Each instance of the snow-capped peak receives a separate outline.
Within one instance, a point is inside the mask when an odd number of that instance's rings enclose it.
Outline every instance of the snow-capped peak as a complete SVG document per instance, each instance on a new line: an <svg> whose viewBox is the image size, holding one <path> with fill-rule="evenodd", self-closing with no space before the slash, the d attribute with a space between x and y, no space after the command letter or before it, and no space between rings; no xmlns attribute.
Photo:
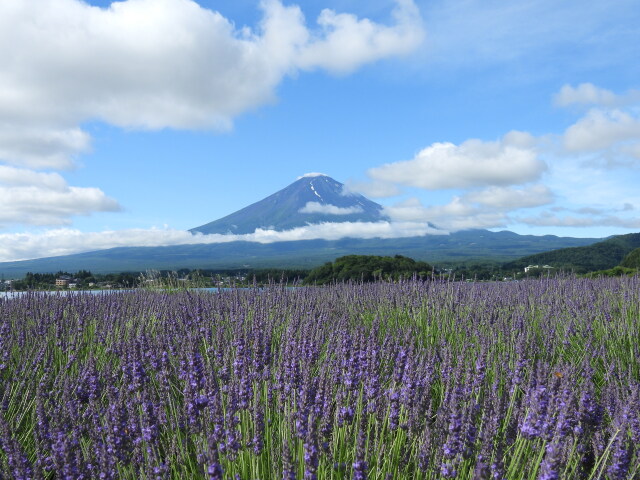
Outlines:
<svg viewBox="0 0 640 480"><path fill-rule="evenodd" d="M327 176L327 175L323 173L313 172L309 172L311 173L306 173L303 175L298 177L297 180L299 180L303 178L318 177L323 176Z"/></svg>
<svg viewBox="0 0 640 480"><path fill-rule="evenodd" d="M375 222L387 218L382 214L383 207L363 197L345 197L342 193L343 184L322 173L308 173L282 190L227 216L196 228L191 231L206 233L225 233L232 232L236 234L253 233L256 229L271 226L273 230L281 231L306 225L310 223L357 221L366 222Z"/></svg>

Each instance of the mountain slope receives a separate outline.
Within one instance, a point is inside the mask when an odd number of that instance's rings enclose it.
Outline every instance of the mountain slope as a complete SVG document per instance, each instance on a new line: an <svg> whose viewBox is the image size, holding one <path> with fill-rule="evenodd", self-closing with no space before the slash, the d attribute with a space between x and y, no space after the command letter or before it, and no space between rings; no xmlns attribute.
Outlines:
<svg viewBox="0 0 640 480"><path fill-rule="evenodd" d="M310 174L300 178L289 186L253 204L222 218L189 230L206 234L244 234L253 233L257 228L279 230L286 230L315 223L328 222L373 222L383 220L382 206L359 194L343 192L343 184L325 175L319 174Z"/></svg>
<svg viewBox="0 0 640 480"><path fill-rule="evenodd" d="M633 268L640 269L640 247L630 252L623 260L620 265L627 268Z"/></svg>
<svg viewBox="0 0 640 480"><path fill-rule="evenodd" d="M509 261L524 256L561 248L589 245L600 240L567 237L520 235L507 231L469 230L446 234L435 229L436 234L413 237L382 239L343 238L339 240L312 240L265 243L235 241L224 243L207 243L158 247L123 247L64 256L23 261L0 263L0 273L15 278L30 272L37 273L88 270L98 273L160 269L174 270L185 268L227 269L234 268L311 268L341 256L357 254L386 256L401 255L433 263L489 259L500 261ZM225 217L193 229L191 233L218 234L250 234L259 228L285 230L322 222L374 222L386 220L382 206L358 194L344 194L343 184L325 175L314 174L303 176L287 187L264 199ZM203 241L194 235L193 242Z"/></svg>
<svg viewBox="0 0 640 480"><path fill-rule="evenodd" d="M640 233L632 233L634 234L619 235L591 245L571 248L565 248L527 256L505 265L506 268L522 268L528 265L549 265L557 268L570 269L578 273L584 273L593 271L610 269L620 264L623 259L633 250L640 247Z"/></svg>
<svg viewBox="0 0 640 480"><path fill-rule="evenodd" d="M312 268L342 256L352 254L390 256L398 254L431 263L453 262L488 258L501 261L507 261L531 254L568 246L588 245L599 240L594 239L548 236L519 235L509 231L495 232L484 230L468 230L450 234L388 239L366 239L346 238L334 241L320 240L293 241L264 244L249 242L233 242L217 244L200 244L160 247L123 247L64 256L14 262L0 263L0 273L9 278L18 278L29 272L45 272L89 270L95 273L101 273L155 269L177 270L181 268L200 268L217 269L240 268Z"/></svg>

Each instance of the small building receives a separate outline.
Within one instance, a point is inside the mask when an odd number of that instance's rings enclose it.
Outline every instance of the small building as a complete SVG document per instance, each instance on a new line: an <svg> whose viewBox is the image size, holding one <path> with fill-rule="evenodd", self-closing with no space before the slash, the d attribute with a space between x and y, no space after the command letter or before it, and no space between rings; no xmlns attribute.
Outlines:
<svg viewBox="0 0 640 480"><path fill-rule="evenodd" d="M524 268L524 272L527 273L531 271L532 270L540 270L538 269L546 270L550 270L554 268L554 267L548 265L544 265L541 267L538 265L530 265Z"/></svg>
<svg viewBox="0 0 640 480"><path fill-rule="evenodd" d="M69 286L69 280L68 278L60 277L61 278L57 278L55 282L56 287L59 287L64 288Z"/></svg>

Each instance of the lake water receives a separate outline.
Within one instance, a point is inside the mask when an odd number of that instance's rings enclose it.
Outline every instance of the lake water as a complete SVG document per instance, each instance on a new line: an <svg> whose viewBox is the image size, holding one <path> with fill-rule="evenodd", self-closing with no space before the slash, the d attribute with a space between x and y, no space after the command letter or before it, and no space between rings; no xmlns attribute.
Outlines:
<svg viewBox="0 0 640 480"><path fill-rule="evenodd" d="M116 289L114 290L100 289L94 290L65 290L43 291L37 291L29 292L25 291L5 292L0 292L0 298L12 298L21 296L30 293L41 295L67 295L88 294L95 295L121 293L135 292L135 289ZM189 289L190 291L201 292L206 292L217 293L226 291L243 290L253 290L255 287L223 287L221 288L215 287L209 288L199 288ZM298 287L285 287L288 288L300 288Z"/></svg>

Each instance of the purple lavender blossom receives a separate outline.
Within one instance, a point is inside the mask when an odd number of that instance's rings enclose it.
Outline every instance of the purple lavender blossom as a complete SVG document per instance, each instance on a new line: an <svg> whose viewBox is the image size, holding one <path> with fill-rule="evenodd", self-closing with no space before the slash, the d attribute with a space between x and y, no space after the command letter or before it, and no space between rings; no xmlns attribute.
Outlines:
<svg viewBox="0 0 640 480"><path fill-rule="evenodd" d="M611 463L607 470L610 480L622 480L627 479L633 453L633 446L626 436L624 431L620 431L614 442L611 459Z"/></svg>
<svg viewBox="0 0 640 480"><path fill-rule="evenodd" d="M538 480L559 480L562 467L562 454L559 445L554 442L547 444L545 451L545 455L540 467L538 474Z"/></svg>

